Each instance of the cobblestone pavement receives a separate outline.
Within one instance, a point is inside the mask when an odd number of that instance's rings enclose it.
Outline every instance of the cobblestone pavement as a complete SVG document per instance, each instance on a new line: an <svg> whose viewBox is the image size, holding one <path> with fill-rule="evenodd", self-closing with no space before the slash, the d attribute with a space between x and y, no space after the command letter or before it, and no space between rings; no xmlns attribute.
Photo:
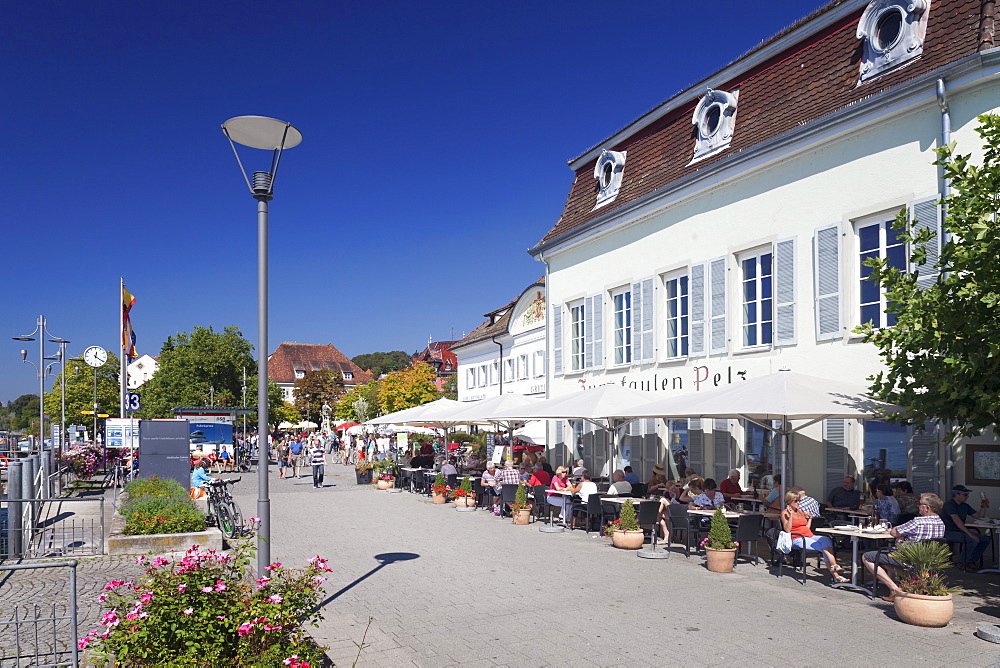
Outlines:
<svg viewBox="0 0 1000 668"><path fill-rule="evenodd" d="M350 665L367 630L359 666L517 665L763 665L1000 665L1000 646L972 636L977 624L1000 623L1000 588L996 574L956 578L971 594L956 598L956 619L943 630L907 626L895 618L890 604L870 601L860 594L830 589L818 573L803 585L791 577L778 578L764 566L740 565L734 574L709 574L700 558L675 552L669 560L644 560L581 531L544 535L534 526L517 526L482 510L465 514L405 492L395 495L354 484L353 470L334 464L325 489L314 489L309 478L282 481L272 474L272 558L296 567L315 554L330 558L334 568L324 604L325 619L314 634L338 666ZM250 474L237 487L237 497L247 516L256 506L256 475Z"/></svg>

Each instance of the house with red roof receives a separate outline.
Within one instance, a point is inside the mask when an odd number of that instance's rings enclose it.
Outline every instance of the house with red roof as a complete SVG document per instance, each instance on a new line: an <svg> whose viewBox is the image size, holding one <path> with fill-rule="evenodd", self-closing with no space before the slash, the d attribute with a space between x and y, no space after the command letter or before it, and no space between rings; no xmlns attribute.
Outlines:
<svg viewBox="0 0 1000 668"><path fill-rule="evenodd" d="M268 377L282 388L286 402L294 402L294 385L296 380L304 377L307 371L335 371L342 375L345 387L349 390L357 386L366 384L372 380L370 372L362 370L332 344L311 344L284 342L268 357Z"/></svg>
<svg viewBox="0 0 1000 668"><path fill-rule="evenodd" d="M439 342L429 342L425 349L412 358L414 363L422 362L428 364L434 368L436 375L435 384L439 392L445 391L449 377L456 375L458 362L456 356L451 349L457 341L443 341Z"/></svg>

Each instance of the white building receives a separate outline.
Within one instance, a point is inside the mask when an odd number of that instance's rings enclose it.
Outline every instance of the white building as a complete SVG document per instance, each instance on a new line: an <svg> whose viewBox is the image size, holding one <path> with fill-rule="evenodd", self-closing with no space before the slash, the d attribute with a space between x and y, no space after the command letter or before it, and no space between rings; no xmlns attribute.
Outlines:
<svg viewBox="0 0 1000 668"><path fill-rule="evenodd" d="M549 397L604 383L618 383L668 397L696 392L789 368L797 372L863 383L882 367L877 351L852 331L864 321L891 326L879 288L865 279L864 258L876 255L904 267L909 250L896 242L890 223L903 207L922 224L938 230L940 175L933 162L946 120L961 152L981 155L975 116L1000 108L1000 50L992 48L993 4L967 0L847 0L830 3L709 77L680 93L569 163L576 175L562 216L530 253L545 264L550 318ZM827 420L793 436L792 481L822 498L843 478L875 463L909 479L918 491L945 492L947 483L966 481L962 442L955 447L956 466L949 468L936 431L922 434L884 423ZM656 462L686 461L702 475L723 479L731 466L757 478L776 470L775 453L761 429L734 420L636 422L629 445L631 464L646 477ZM552 426L553 460L563 462L579 442L590 470L602 470L603 436L589 433L582 423ZM469 368L488 363L486 345L463 373L465 391L478 397L495 387L490 381L468 388Z"/></svg>
<svg viewBox="0 0 1000 668"><path fill-rule="evenodd" d="M154 375L158 369L158 359L147 354L143 354L134 360L128 363L126 368L127 376L127 385L130 390L134 390L140 387Z"/></svg>
<svg viewBox="0 0 1000 668"><path fill-rule="evenodd" d="M546 373L545 350L546 345L544 279L539 279L508 304L485 315L487 320L450 348L458 357L458 401L474 401L509 393L544 397L546 390Z"/></svg>

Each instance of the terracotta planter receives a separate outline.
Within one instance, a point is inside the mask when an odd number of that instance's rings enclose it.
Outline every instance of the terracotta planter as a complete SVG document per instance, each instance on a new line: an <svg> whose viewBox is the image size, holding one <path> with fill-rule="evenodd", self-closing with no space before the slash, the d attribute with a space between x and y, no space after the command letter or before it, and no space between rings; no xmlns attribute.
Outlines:
<svg viewBox="0 0 1000 668"><path fill-rule="evenodd" d="M644 540L644 532L640 530L638 531L625 531L615 530L612 534L612 543L616 548L625 549L638 550L643 546Z"/></svg>
<svg viewBox="0 0 1000 668"><path fill-rule="evenodd" d="M901 621L913 625L925 627L942 627L947 625L952 618L954 611L953 598L951 594L944 596L932 596L899 592L894 599L894 608L897 616Z"/></svg>
<svg viewBox="0 0 1000 668"><path fill-rule="evenodd" d="M513 523L516 525L528 525L530 521L531 508L525 508L517 510L513 514Z"/></svg>
<svg viewBox="0 0 1000 668"><path fill-rule="evenodd" d="M456 497L454 500L456 507L467 507L468 502L466 497Z"/></svg>
<svg viewBox="0 0 1000 668"><path fill-rule="evenodd" d="M708 570L712 572L723 573L732 572L734 565L737 548L719 550L706 547L706 561Z"/></svg>
<svg viewBox="0 0 1000 668"><path fill-rule="evenodd" d="M466 496L465 501L466 507L472 508L476 508L476 500L475 496Z"/></svg>
<svg viewBox="0 0 1000 668"><path fill-rule="evenodd" d="M447 503L447 498L445 494L432 494L433 504L443 504Z"/></svg>
<svg viewBox="0 0 1000 668"><path fill-rule="evenodd" d="M394 480L379 480L376 482L378 490L385 490L394 487Z"/></svg>

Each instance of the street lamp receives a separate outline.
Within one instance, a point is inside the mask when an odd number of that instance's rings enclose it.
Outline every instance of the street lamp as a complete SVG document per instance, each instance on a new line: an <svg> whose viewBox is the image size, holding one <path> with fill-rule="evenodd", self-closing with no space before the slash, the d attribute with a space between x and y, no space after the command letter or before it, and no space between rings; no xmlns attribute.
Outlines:
<svg viewBox="0 0 1000 668"><path fill-rule="evenodd" d="M302 133L289 123L272 118L259 116L239 116L222 123L222 130L229 141L251 195L257 201L258 239L258 488L257 513L261 521L257 544L258 576L265 577L270 563L270 506L268 480L268 363L267 359L268 341L268 202L272 199L274 183L283 149L296 147L302 140ZM247 176L235 144L273 152L269 171L254 171L251 179Z"/></svg>
<svg viewBox="0 0 1000 668"><path fill-rule="evenodd" d="M56 361L46 365L44 361L58 359L45 356L44 345L46 336L51 337L50 340L56 339L46 328L46 318L41 314L37 320L35 330L28 335L16 337L12 337L13 341L32 342L36 340L36 334L39 347L39 364L37 365L27 359L27 350L21 349L22 362L31 364L36 370L39 382L39 439L37 452L40 456L40 462L43 484L41 489L48 491L49 472L47 459L44 449L44 414L44 381Z"/></svg>
<svg viewBox="0 0 1000 668"><path fill-rule="evenodd" d="M63 447L66 437L66 416L65 412L66 404L66 348L70 341L59 338L50 338L48 341L59 344L59 350L56 356L61 365L60 374L61 405L60 426L60 435L57 447L57 457L61 457Z"/></svg>

